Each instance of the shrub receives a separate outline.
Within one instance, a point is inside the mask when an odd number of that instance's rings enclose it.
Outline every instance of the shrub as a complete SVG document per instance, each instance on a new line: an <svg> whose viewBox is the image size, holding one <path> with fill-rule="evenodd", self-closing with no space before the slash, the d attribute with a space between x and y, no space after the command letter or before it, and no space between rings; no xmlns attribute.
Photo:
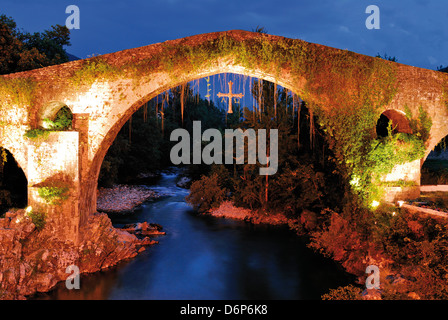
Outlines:
<svg viewBox="0 0 448 320"><path fill-rule="evenodd" d="M200 212L205 212L213 208L217 208L224 201L226 193L226 189L222 188L218 180L218 175L213 173L210 177L204 176L199 180L192 183L190 190L190 194L186 197L186 201L193 206L196 211Z"/></svg>
<svg viewBox="0 0 448 320"><path fill-rule="evenodd" d="M325 300L360 300L361 293L361 289L352 285L350 285L343 287L339 287L335 289L330 289L329 293L322 295L322 299Z"/></svg>
<svg viewBox="0 0 448 320"><path fill-rule="evenodd" d="M49 134L49 131L42 129L30 129L32 130L28 130L24 135L26 138L33 139L37 139L40 137L46 138Z"/></svg>
<svg viewBox="0 0 448 320"><path fill-rule="evenodd" d="M31 219L33 223L38 231L42 230L45 226L46 222L46 214L43 212L35 212L31 211L26 214L31 218Z"/></svg>
<svg viewBox="0 0 448 320"><path fill-rule="evenodd" d="M61 131L70 130L72 127L73 115L71 111L68 107L62 107L58 112L55 117L54 121L53 121L49 119L44 119L44 121L48 130L57 131Z"/></svg>
<svg viewBox="0 0 448 320"><path fill-rule="evenodd" d="M46 186L38 188L38 192L39 196L44 199L47 203L52 204L60 204L60 203L68 198L68 194L69 188L65 186L64 187L52 186Z"/></svg>

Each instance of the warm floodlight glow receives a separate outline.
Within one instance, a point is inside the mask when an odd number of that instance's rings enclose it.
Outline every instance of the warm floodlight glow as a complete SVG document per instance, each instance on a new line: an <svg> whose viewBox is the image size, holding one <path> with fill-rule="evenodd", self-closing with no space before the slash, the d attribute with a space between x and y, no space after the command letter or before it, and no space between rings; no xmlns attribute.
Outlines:
<svg viewBox="0 0 448 320"><path fill-rule="evenodd" d="M377 208L380 204L378 201L374 200L371 205L373 208Z"/></svg>
<svg viewBox="0 0 448 320"><path fill-rule="evenodd" d="M351 179L350 184L351 185L355 187L358 187L359 185L360 178L356 176L355 176Z"/></svg>
<svg viewBox="0 0 448 320"><path fill-rule="evenodd" d="M28 213L30 213L32 210L32 208L33 207L29 206L24 210Z"/></svg>
<svg viewBox="0 0 448 320"><path fill-rule="evenodd" d="M402 206L404 203L404 201L401 201L401 200L397 202L399 207L403 207Z"/></svg>
<svg viewBox="0 0 448 320"><path fill-rule="evenodd" d="M52 129L52 122L47 119L44 119L42 123L42 127L45 129Z"/></svg>

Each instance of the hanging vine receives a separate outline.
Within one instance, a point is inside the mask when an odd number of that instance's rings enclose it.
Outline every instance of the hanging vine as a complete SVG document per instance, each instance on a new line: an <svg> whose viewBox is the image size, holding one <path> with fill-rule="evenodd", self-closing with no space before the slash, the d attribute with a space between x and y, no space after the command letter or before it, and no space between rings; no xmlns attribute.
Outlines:
<svg viewBox="0 0 448 320"><path fill-rule="evenodd" d="M184 120L184 111L185 95L185 84L182 84L181 87L180 101L181 105L181 122L183 126Z"/></svg>

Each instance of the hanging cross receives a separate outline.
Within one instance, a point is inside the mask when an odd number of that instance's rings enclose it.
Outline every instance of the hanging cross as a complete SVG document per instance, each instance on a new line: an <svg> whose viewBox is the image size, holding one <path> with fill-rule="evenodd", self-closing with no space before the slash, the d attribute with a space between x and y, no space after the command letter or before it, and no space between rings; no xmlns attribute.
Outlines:
<svg viewBox="0 0 448 320"><path fill-rule="evenodd" d="M233 113L232 108L232 99L233 97L242 98L243 96L243 94L233 94L232 91L233 82L231 81L228 82L229 88L229 92L228 94L218 93L217 96L220 97L228 97L229 99L229 104L228 113Z"/></svg>

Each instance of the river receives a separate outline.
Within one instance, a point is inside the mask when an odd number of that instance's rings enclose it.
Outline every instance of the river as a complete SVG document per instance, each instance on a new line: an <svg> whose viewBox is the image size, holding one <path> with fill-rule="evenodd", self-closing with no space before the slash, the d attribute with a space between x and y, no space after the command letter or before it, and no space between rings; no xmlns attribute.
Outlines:
<svg viewBox="0 0 448 320"><path fill-rule="evenodd" d="M156 185L149 188L169 194L146 204L129 216L111 219L115 226L143 221L161 224L166 234L155 238L159 243L149 247L132 260L126 261L110 269L81 277L81 289L67 290L63 281L51 292L37 295L36 299L55 299L62 300L75 299L104 300L125 299L140 300L144 299L171 300L185 299L192 300L227 300L260 299L290 300L303 299L318 299L331 288L350 284L354 278L344 272L340 266L307 248L303 240L284 227L260 225L255 225L245 222L199 215L190 208L184 199L189 191L176 186L175 181L177 176L173 173L164 173Z"/></svg>

